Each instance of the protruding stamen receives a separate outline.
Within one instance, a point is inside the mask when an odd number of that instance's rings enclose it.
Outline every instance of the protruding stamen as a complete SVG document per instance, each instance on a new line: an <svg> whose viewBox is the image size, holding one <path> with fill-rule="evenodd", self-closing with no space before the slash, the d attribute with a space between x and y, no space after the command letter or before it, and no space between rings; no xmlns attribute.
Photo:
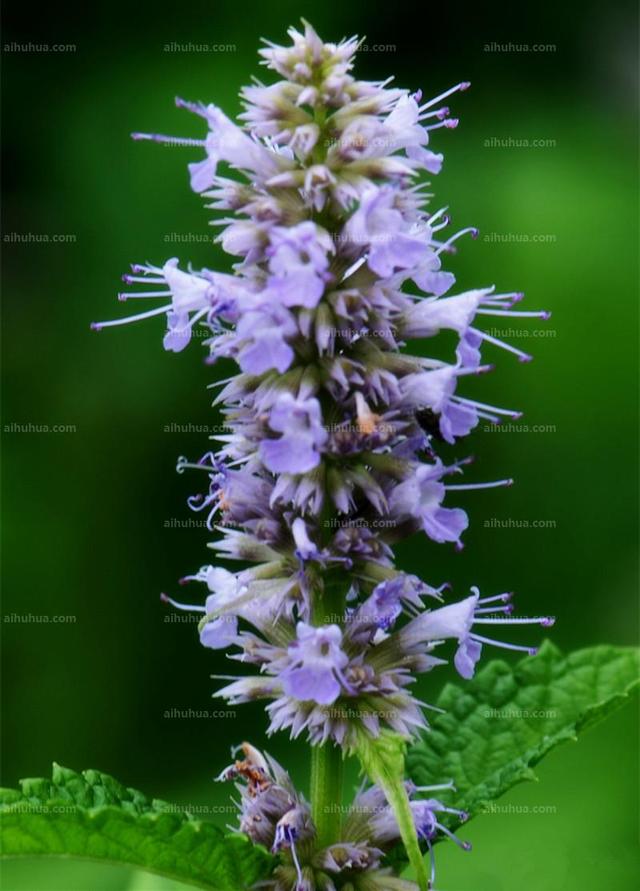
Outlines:
<svg viewBox="0 0 640 891"><path fill-rule="evenodd" d="M521 362L529 362L534 358L530 355L499 339L490 335L482 330L471 327L469 327L469 331L479 336L484 340L510 352L517 356Z"/></svg>
<svg viewBox="0 0 640 891"><path fill-rule="evenodd" d="M165 290L163 291L135 293L122 292L118 294L118 301L124 302L130 299L139 299L161 297L171 297L170 291Z"/></svg>
<svg viewBox="0 0 640 891"><path fill-rule="evenodd" d="M104 328L118 326L141 320L166 313L171 308L164 306L162 307L158 307L152 310L132 316L103 322L95 322L90 325L91 329L98 331Z"/></svg>
<svg viewBox="0 0 640 891"><path fill-rule="evenodd" d="M479 234L479 230L474 227L467 227L454 234L448 241L438 247L435 252L437 254L449 251L454 242L467 233L471 234L472 238L476 239Z"/></svg>
<svg viewBox="0 0 640 891"><path fill-rule="evenodd" d="M460 83L425 103L420 108L421 112L425 111L448 97L458 91L464 91L470 87L470 82L460 82Z"/></svg>
<svg viewBox="0 0 640 891"><path fill-rule="evenodd" d="M539 318L547 321L552 315L550 311L516 311L504 310L482 309L477 309L477 315L481 315L501 317L534 318Z"/></svg>
<svg viewBox="0 0 640 891"><path fill-rule="evenodd" d="M485 489L504 486L507 487L513 485L514 480L510 478L497 481L483 483L463 484L445 485L446 490L464 490Z"/></svg>
<svg viewBox="0 0 640 891"><path fill-rule="evenodd" d="M204 140L189 138L177 137L160 134L151 134L136 132L131 133L131 138L136 141L151 141L159 143L175 145L177 146L202 147L206 146Z"/></svg>
<svg viewBox="0 0 640 891"><path fill-rule="evenodd" d="M164 593L160 593L160 599L162 602L166 602L178 609L186 611L193 611L206 613L206 609L205 606L185 604L174 600Z"/></svg>
<svg viewBox="0 0 640 891"><path fill-rule="evenodd" d="M513 592L507 592L496 595L479 599L478 603L482 605L492 603L499 601L504 602L510 601L513 596ZM473 589L471 590L477 591L477 589Z"/></svg>
<svg viewBox="0 0 640 891"><path fill-rule="evenodd" d="M548 617L524 618L504 618L498 617L494 619L483 618L474 620L474 624L503 624L514 625L519 624L526 625L530 625L534 624L549 627L555 623L555 617L546 616Z"/></svg>
<svg viewBox="0 0 640 891"><path fill-rule="evenodd" d="M512 644L493 640L474 633L470 634L470 638L480 643L519 652L524 652L530 655L536 655L538 651L538 647L531 647Z"/></svg>

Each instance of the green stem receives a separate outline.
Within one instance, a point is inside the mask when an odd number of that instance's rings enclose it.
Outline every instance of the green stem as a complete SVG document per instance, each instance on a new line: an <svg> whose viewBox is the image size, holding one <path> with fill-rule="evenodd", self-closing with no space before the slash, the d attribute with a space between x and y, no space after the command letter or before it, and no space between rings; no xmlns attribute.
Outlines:
<svg viewBox="0 0 640 891"><path fill-rule="evenodd" d="M343 802L343 754L341 748L329 740L325 744L311 747L311 771L310 794L313 820L317 830L317 846L323 848L340 840L342 817L341 810ZM314 625L341 624L340 617L344 615L346 591L348 587L348 579L342 573L321 579L314 595L312 605L312 618ZM326 510L322 516L330 516L330 512Z"/></svg>
<svg viewBox="0 0 640 891"><path fill-rule="evenodd" d="M312 747L311 774L311 791L312 815L317 831L317 843L319 848L323 848L340 840L343 779L343 758L341 748L328 741L324 745Z"/></svg>

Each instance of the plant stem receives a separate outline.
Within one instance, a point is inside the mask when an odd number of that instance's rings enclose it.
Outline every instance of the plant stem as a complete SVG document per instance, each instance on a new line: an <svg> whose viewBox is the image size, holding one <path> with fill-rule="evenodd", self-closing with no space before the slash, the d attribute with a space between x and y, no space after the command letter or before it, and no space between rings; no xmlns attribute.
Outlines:
<svg viewBox="0 0 640 891"><path fill-rule="evenodd" d="M311 771L310 794L313 818L317 831L317 844L320 849L340 840L342 818L341 809L343 801L343 754L341 748L329 740L325 744L311 747ZM336 578L325 577L314 597L312 607L313 624L341 624L339 617L344 616L346 588L348 588L348 581L341 572Z"/></svg>
<svg viewBox="0 0 640 891"><path fill-rule="evenodd" d="M311 791L312 815L317 831L317 844L320 849L340 840L343 778L343 758L341 749L330 741L322 745L312 747L311 770Z"/></svg>

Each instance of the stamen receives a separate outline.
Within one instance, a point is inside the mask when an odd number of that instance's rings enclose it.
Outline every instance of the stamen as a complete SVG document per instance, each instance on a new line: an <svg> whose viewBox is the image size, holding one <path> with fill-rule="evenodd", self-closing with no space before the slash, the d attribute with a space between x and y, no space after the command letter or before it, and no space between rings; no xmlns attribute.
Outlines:
<svg viewBox="0 0 640 891"><path fill-rule="evenodd" d="M149 276L139 276L124 274L121 279L127 284L131 283L158 284L164 284L165 282L164 278L153 278Z"/></svg>
<svg viewBox="0 0 640 891"><path fill-rule="evenodd" d="M193 611L206 613L206 608L202 606L186 604L176 601L165 594L161 592L160 597L161 602L166 602L178 609L186 611Z"/></svg>
<svg viewBox="0 0 640 891"><path fill-rule="evenodd" d="M136 141L151 141L159 143L175 145L178 146L201 147L205 147L205 141L200 139L184 138L171 136L160 134L151 134L135 132L131 134L131 138Z"/></svg>
<svg viewBox="0 0 640 891"><path fill-rule="evenodd" d="M139 299L161 297L171 297L171 292L165 289L164 291L137 293L132 293L122 292L118 294L118 301L124 302L129 299Z"/></svg>
<svg viewBox="0 0 640 891"><path fill-rule="evenodd" d="M433 846L428 838L425 839L430 857L430 876L428 886L429 891L432 891L435 883L435 859L433 850Z"/></svg>
<svg viewBox="0 0 640 891"><path fill-rule="evenodd" d="M103 322L97 322L91 323L90 328L93 330L98 331L104 328L118 326L141 320L166 313L171 307L163 306L137 315Z"/></svg>
<svg viewBox="0 0 640 891"><path fill-rule="evenodd" d="M510 352L517 356L523 362L530 362L533 358L531 355L519 350L511 345L494 337L483 331L469 326L469 331L479 336L484 340Z"/></svg>
<svg viewBox="0 0 640 891"><path fill-rule="evenodd" d="M473 400L470 400L463 397L456 397L456 401L468 405L478 408L512 417L513 418L518 418L522 417L522 412L513 410L504 409L488 404Z"/></svg>
<svg viewBox="0 0 640 891"><path fill-rule="evenodd" d="M195 464L190 462L181 455L178 459L176 466L176 472L181 473L186 469L205 470L210 474L218 471L214 466L197 463Z"/></svg>
<svg viewBox="0 0 640 891"><path fill-rule="evenodd" d="M453 129L457 127L459 123L459 119L455 118L445 118L438 123L430 125L425 127L424 130L430 131L438 129L443 127Z"/></svg>
<svg viewBox="0 0 640 891"><path fill-rule="evenodd" d="M472 633L468 636L477 642L497 647L520 652L524 652L530 655L536 655L538 651L538 647L531 647L512 644L497 641Z"/></svg>
<svg viewBox="0 0 640 891"><path fill-rule="evenodd" d="M555 624L555 617L546 616L548 617L524 618L500 618L500 617L493 619L474 619L474 624L507 624L512 625L519 624L526 625L535 624L549 627Z"/></svg>
<svg viewBox="0 0 640 891"><path fill-rule="evenodd" d="M477 616L478 615L501 612L508 614L512 613L514 608L513 604L508 604L503 606L499 607L492 606L479 609L476 609L474 614Z"/></svg>
<svg viewBox="0 0 640 891"><path fill-rule="evenodd" d="M513 592L507 592L500 594L496 595L479 599L478 602L480 604L486 604L499 601L505 602L510 600L513 596ZM476 589L471 589L477 592L477 587Z"/></svg>
<svg viewBox="0 0 640 891"><path fill-rule="evenodd" d="M547 321L552 315L550 311L521 311L499 310L488 310L478 309L476 315L496 316L507 317L532 318L539 318Z"/></svg>
<svg viewBox="0 0 640 891"><path fill-rule="evenodd" d="M460 83L425 103L420 107L420 111L422 112L445 99L456 92L466 90L471 86L470 82L460 82Z"/></svg>
<svg viewBox="0 0 640 891"><path fill-rule="evenodd" d="M436 255L443 251L447 252L453 243L465 234L470 233L475 240L479 234L479 230L474 227L467 227L454 234L450 239L435 250Z"/></svg>
<svg viewBox="0 0 640 891"><path fill-rule="evenodd" d="M463 490L484 489L505 486L509 486L513 485L514 479L506 479L502 480L483 483L446 485L446 490Z"/></svg>
<svg viewBox="0 0 640 891"><path fill-rule="evenodd" d="M458 839L456 835L440 823L436 822L436 826L459 847L466 851L470 851L472 847L471 843Z"/></svg>
<svg viewBox="0 0 640 891"><path fill-rule="evenodd" d="M427 792L443 790L447 790L456 791L456 788L452 779L446 783L435 785L415 786L413 791L422 793Z"/></svg>

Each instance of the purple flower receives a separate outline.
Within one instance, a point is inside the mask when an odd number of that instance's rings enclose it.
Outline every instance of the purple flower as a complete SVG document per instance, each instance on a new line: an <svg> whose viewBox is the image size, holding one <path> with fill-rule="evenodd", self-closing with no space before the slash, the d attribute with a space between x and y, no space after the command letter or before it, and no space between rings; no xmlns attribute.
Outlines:
<svg viewBox="0 0 640 891"><path fill-rule="evenodd" d="M296 699L304 701L311 700L322 705L332 704L341 695L342 685L346 685L342 672L348 662L348 658L341 648L342 636L340 628L336 625L332 625L315 628L301 621L296 628L297 640L289 646L289 665L280 676L285 692Z"/></svg>
<svg viewBox="0 0 640 891"><path fill-rule="evenodd" d="M269 269L268 290L271 298L279 301L286 307L301 306L312 309L317 305L324 291L329 263L327 255L334 250L329 234L310 221L291 228L274 227L271 232L270 245L266 252L269 257Z"/></svg>
<svg viewBox="0 0 640 891"><path fill-rule="evenodd" d="M392 188L385 186L381 187L373 186L364 193L359 207L350 219L345 228L345 232L353 245L362 246L368 249L367 261L370 268L382 277L391 276L395 270L418 266L428 254L428 243L406 223L400 210L395 206L396 194Z"/></svg>
<svg viewBox="0 0 640 891"><path fill-rule="evenodd" d="M296 399L290 392L284 392L278 398L269 416L269 425L272 430L283 434L277 439L265 439L260 444L260 456L266 467L274 473L284 473L295 474L304 473L316 467L320 461L320 451L327 439L327 433L322 424L322 416L319 402L316 398Z"/></svg>
<svg viewBox="0 0 640 891"><path fill-rule="evenodd" d="M272 307L263 306L245 313L240 319L236 329L235 342L240 345L238 352L238 361L242 370L249 374L259 375L273 368L282 373L290 367L294 358L294 351L288 341L298 330L290 313L285 309L276 305Z"/></svg>
<svg viewBox="0 0 640 891"><path fill-rule="evenodd" d="M313 745L336 744L346 749L390 731L406 738L428 727L421 702L412 692L416 676L444 664L437 654L449 639L456 641L455 666L463 678L471 677L485 644L533 652L477 633L484 624L551 624L551 618L513 619L508 594L481 599L477 589L461 601L429 610L427 597L442 602L442 591L396 569L393 549L400 537L422 529L433 542L459 542L469 520L463 509L444 507L445 493L507 485L511 482L445 484L445 476L463 471L467 458L446 466L438 456L441 440L453 444L485 419L494 423L519 413L460 396L466 375L487 371L480 358L485 345L501 347L526 362L531 357L483 330L484 318L548 318L548 313L514 311L523 295L484 288L448 297L456 279L442 264L469 227L447 235L447 208L433 209L418 176L440 172L443 156L432 149L433 135L457 125L443 101L468 87L466 81L423 103L421 93L355 78L352 65L358 39L326 44L306 22L303 31L290 30L291 46L268 45L260 52L265 65L283 79L245 88L240 126L212 104L177 102L206 121L208 131L202 140L136 133L135 138L200 149L202 159L188 165L192 188L226 216L210 221L220 228L216 242L235 259L232 274L179 268L175 258L160 266L135 266L125 281L152 286L146 293L122 293L121 299L156 298L159 304L141 314L96 325L98 329L156 316L166 318L165 349L181 352L197 325L210 362L235 359L239 372L213 384L223 424L210 436L217 448L193 464L181 457L177 469L204 473L205 492L187 499L218 538L210 544L220 558L251 564L238 573L208 565L188 578L208 585L205 605L171 604L201 613L200 640L209 649L229 648L244 673L213 694L233 703L265 699L270 733L286 729L294 739L304 732ZM366 789L355 801L376 807L375 814L349 813L346 836L320 851L308 807L280 766L245 743L244 757L224 773L240 783L241 831L278 854L278 865L266 883L274 891L315 891L319 884L387 889L399 881L380 860L399 839L399 827L381 789ZM450 831L440 822L442 812L464 816L406 783L417 833L427 846ZM456 333L455 359L426 358L423 344L411 350L409 340L431 338L446 330ZM313 627L322 592L343 583L344 601L332 604L336 623ZM349 871L334 883L328 875Z"/></svg>
<svg viewBox="0 0 640 891"><path fill-rule="evenodd" d="M450 509L441 506L445 496L445 485L440 481L446 469L439 463L434 465L421 464L415 466L412 476L394 486L389 495L389 507L391 514L401 521L411 518L417 520L428 536L437 542L459 542L460 536L468 525L468 518L464 510L458 508Z"/></svg>
<svg viewBox="0 0 640 891"><path fill-rule="evenodd" d="M474 625L525 625L532 624L550 627L555 623L553 617L519 618L510 618L513 607L510 602L511 594L507 593L481 599L477 588L472 588L472 595L464 600L427 612L415 619L403 629L402 635L405 646L418 640L429 641L452 638L457 639L458 645L454 661L456 668L461 676L468 679L473 676L476 664L481 655L483 643L532 655L538 652L536 648L500 642L485 637L472 630ZM504 616L495 616L501 612Z"/></svg>

